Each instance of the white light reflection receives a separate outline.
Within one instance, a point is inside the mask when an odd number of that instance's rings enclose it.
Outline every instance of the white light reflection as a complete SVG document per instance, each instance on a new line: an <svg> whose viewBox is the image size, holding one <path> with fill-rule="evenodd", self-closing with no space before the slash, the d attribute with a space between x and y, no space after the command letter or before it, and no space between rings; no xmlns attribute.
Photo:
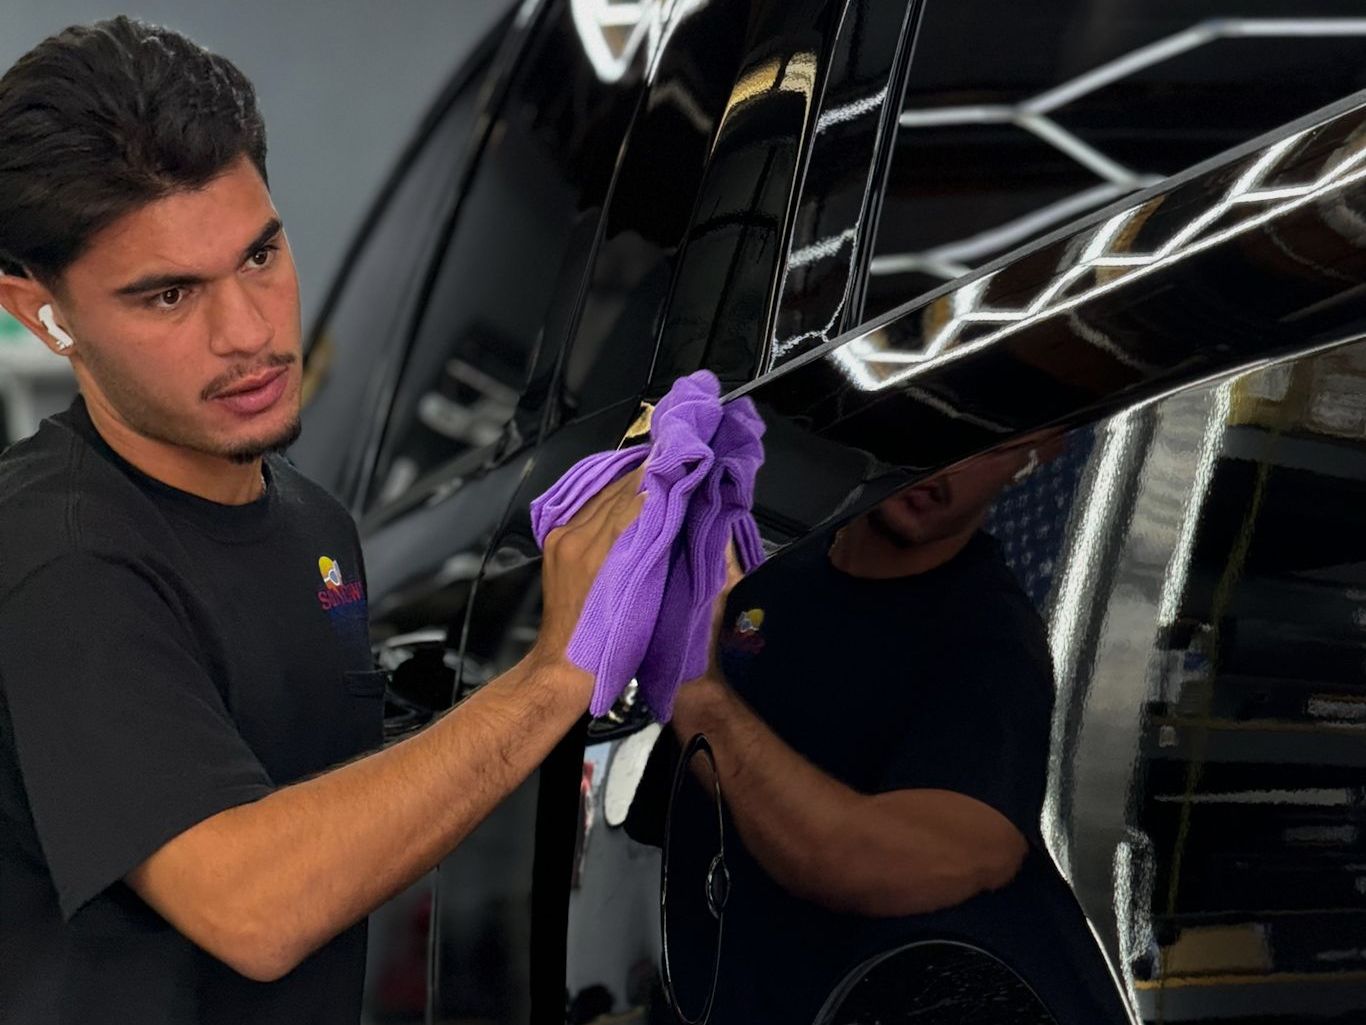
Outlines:
<svg viewBox="0 0 1366 1025"><path fill-rule="evenodd" d="M1095 471L1074 507L1081 510L1080 520L1071 538L1049 625L1050 648L1060 683L1071 680L1076 668L1077 648L1083 623L1089 621L1105 538L1117 515L1123 479L1122 470L1131 459L1140 413L1134 410L1128 410L1109 421L1102 431L1095 460Z"/></svg>
<svg viewBox="0 0 1366 1025"><path fill-rule="evenodd" d="M647 81L654 82L660 60L667 49L677 29L693 14L708 4L712 0L668 0L669 6L662 19L664 27L660 36L651 49L651 55L646 74Z"/></svg>
<svg viewBox="0 0 1366 1025"><path fill-rule="evenodd" d="M834 236L820 240L800 249L792 250L788 262L788 268L805 266L818 260L832 256L857 237L856 229L847 229Z"/></svg>
<svg viewBox="0 0 1366 1025"><path fill-rule="evenodd" d="M925 269L936 274L935 265L950 271L945 277L950 280L971 270L968 264L1023 241L1051 226L1063 222L1118 198L1129 190L1108 183L1104 183L1048 205L991 230L917 254L885 254L874 257L870 265L871 275L890 275Z"/></svg>
<svg viewBox="0 0 1366 1025"><path fill-rule="evenodd" d="M881 108L886 99L887 92L885 88L875 94L839 107L828 108L817 120L815 131L817 135L835 125L849 122Z"/></svg>
<svg viewBox="0 0 1366 1025"><path fill-rule="evenodd" d="M1017 125L1049 144L1104 180L1127 189L1137 189L1160 180L1160 176L1145 175L1130 169L1105 155L1046 117L1037 114L1021 113L1015 121Z"/></svg>
<svg viewBox="0 0 1366 1025"><path fill-rule="evenodd" d="M1111 419L1101 432L1093 459L1094 470L1082 483L1074 507L1082 512L1070 535L1049 621L1049 642L1059 691L1054 706L1060 709L1072 708L1074 702L1070 695L1078 679L1078 655L1083 631L1097 597L1095 593L1102 564L1105 539L1116 518L1122 494L1123 470L1131 460L1137 439L1138 413L1127 411ZM1048 848L1064 878L1072 879L1071 847L1058 805L1058 787L1051 781L1046 792L1041 820ZM1073 745L1075 739L1058 735L1065 723L1065 716L1055 716L1050 752L1050 776L1057 780L1064 768L1056 763Z"/></svg>
<svg viewBox="0 0 1366 1025"><path fill-rule="evenodd" d="M1284 789L1271 789L1219 792L1159 794L1151 797L1153 801L1166 803L1267 805L1314 807L1360 806L1364 803L1362 791L1355 788L1306 788L1298 790Z"/></svg>
<svg viewBox="0 0 1366 1025"><path fill-rule="evenodd" d="M607 83L617 82L626 76L643 48L646 52L645 77L647 81L653 80L660 57L679 25L710 0L570 0L570 14L584 51L599 79Z"/></svg>
<svg viewBox="0 0 1366 1025"><path fill-rule="evenodd" d="M1120 954L1118 969L1122 976L1122 990L1130 1020L1136 1023L1142 1021L1138 1008L1133 965L1143 956L1150 955L1156 947L1152 926L1151 908L1154 885L1154 858L1151 840L1139 830L1127 829L1125 839L1116 845L1112 865L1112 878L1114 882L1113 909L1115 914ZM1099 947L1105 947L1090 917L1086 918ZM1113 975L1116 967L1110 966Z"/></svg>
<svg viewBox="0 0 1366 1025"><path fill-rule="evenodd" d="M1317 19L1232 18L1208 20L1103 64L1016 105L987 104L904 111L900 118L901 127L916 128L1009 123L1029 132L1103 179L1116 195L1155 184L1161 178L1133 170L1096 149L1047 116L1077 99L1132 75L1219 40L1237 38L1330 38L1366 36L1366 19ZM885 274L924 271L952 281L952 261L968 260L1002 250L1022 239L1011 224L923 253L898 254L876 260L874 272ZM957 255L950 251L971 241L979 252L976 257ZM1081 205L1092 189L1063 201L1070 205Z"/></svg>
<svg viewBox="0 0 1366 1025"><path fill-rule="evenodd" d="M1170 625L1175 619L1186 587L1197 529L1225 435L1232 406L1233 381L1227 381L1215 390L1201 443L1190 494L1184 506L1184 513L1171 559L1163 580L1157 621L1160 626Z"/></svg>
<svg viewBox="0 0 1366 1025"><path fill-rule="evenodd" d="M609 83L620 81L627 73L646 39L652 35L657 43L665 0L627 0L623 2L608 0L570 0L570 13L584 51L600 80Z"/></svg>
<svg viewBox="0 0 1366 1025"><path fill-rule="evenodd" d="M1272 207L1201 238L1199 232L1214 225L1235 207L1266 203L1254 187L1274 165L1262 157L1232 184L1224 197L1174 234L1166 243L1150 253L1106 254L1093 236L1085 252L1079 262L1057 277L1024 308L1011 310L1000 309L978 310L956 315L949 323L955 331L970 323L1005 323L1003 327L979 339L943 352L951 339L940 334L932 347L898 358L908 364L900 373L879 375L877 389L891 388L921 371L925 362L938 354L941 362L964 358L1042 320L1064 313L1162 268L1216 246L1366 178L1366 171L1356 169L1366 161L1366 146L1362 146L1314 181L1304 185L1266 190L1280 198ZM1099 267L1124 271L1055 303L1056 299L1070 284ZM1122 227L1121 219L1134 217L1148 205L1144 204L1121 213L1098 229L1098 236L1112 235ZM840 351L831 354L842 368L864 350L856 346L843 356ZM1272 147L1283 158L1294 138Z"/></svg>

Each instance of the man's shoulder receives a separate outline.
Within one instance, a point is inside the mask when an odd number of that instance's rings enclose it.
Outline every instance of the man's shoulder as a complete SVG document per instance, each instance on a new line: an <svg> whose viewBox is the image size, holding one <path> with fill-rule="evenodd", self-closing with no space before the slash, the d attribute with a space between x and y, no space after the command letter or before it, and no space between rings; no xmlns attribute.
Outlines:
<svg viewBox="0 0 1366 1025"><path fill-rule="evenodd" d="M50 418L32 436L15 444L0 455L0 601L20 581L41 566L72 556L98 553L107 548L127 554L137 549L155 520L149 501L126 476L99 455L86 439L58 418Z"/></svg>
<svg viewBox="0 0 1366 1025"><path fill-rule="evenodd" d="M275 455L267 457L272 480L279 491L289 512L294 515L341 524L355 534L355 521L348 509L327 490L306 476L283 456Z"/></svg>

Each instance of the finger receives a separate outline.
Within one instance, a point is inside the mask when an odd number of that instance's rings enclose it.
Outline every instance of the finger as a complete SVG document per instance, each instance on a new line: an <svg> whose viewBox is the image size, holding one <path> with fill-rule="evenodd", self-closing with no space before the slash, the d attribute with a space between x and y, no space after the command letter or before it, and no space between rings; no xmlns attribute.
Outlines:
<svg viewBox="0 0 1366 1025"><path fill-rule="evenodd" d="M604 510L599 532L595 535L600 542L610 547L632 522L636 519L644 505L646 493L638 490L643 476L643 470L634 473L622 482L625 486L618 494L611 507Z"/></svg>
<svg viewBox="0 0 1366 1025"><path fill-rule="evenodd" d="M602 515L603 511L612 505L623 491L630 486L632 478L639 480L639 470L625 475L603 487L578 510L566 526L580 527L595 523L596 518Z"/></svg>
<svg viewBox="0 0 1366 1025"><path fill-rule="evenodd" d="M643 466L623 476L613 483L609 497L599 511L599 515L608 518L613 517L640 492L643 476Z"/></svg>

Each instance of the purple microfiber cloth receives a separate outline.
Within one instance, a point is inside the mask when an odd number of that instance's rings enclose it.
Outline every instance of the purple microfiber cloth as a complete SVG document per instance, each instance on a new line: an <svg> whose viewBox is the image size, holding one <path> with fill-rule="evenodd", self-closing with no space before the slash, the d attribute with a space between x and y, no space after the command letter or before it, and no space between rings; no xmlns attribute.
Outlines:
<svg viewBox="0 0 1366 1025"><path fill-rule="evenodd" d="M715 459L709 444L723 416L716 377L701 371L678 381L655 409L651 425L652 445L594 455L580 461L531 505L532 531L542 548L549 531L568 522L595 493L645 461L642 489L648 495L636 520L623 531L606 558L588 595L567 652L571 662L596 675L590 711L595 717L605 714L635 675L654 631L665 587L672 550L684 522L692 493L702 484Z"/></svg>
<svg viewBox="0 0 1366 1025"><path fill-rule="evenodd" d="M684 526L674 550L657 624L637 676L644 698L657 717L666 723L670 718L679 684L698 677L707 670L710 650L713 604L726 582L726 547L734 540L740 569L746 574L763 562L764 552L752 511L755 478L764 456L761 440L765 426L749 398L742 398L727 405L711 444L715 460L701 488L694 494Z"/></svg>
<svg viewBox="0 0 1366 1025"><path fill-rule="evenodd" d="M717 378L705 370L678 380L656 409L651 426L652 444L593 455L579 462L531 506L533 533L541 546L551 530L568 522L595 493L645 461L643 489L648 495L638 518L617 540L588 595L568 651L571 661L596 675L591 714L604 715L635 675L652 711L663 720L669 719L678 685L706 671L713 603L725 583L725 546L734 538L741 567L746 573L764 560L752 509L755 476L762 461L763 423L748 398L721 407Z"/></svg>

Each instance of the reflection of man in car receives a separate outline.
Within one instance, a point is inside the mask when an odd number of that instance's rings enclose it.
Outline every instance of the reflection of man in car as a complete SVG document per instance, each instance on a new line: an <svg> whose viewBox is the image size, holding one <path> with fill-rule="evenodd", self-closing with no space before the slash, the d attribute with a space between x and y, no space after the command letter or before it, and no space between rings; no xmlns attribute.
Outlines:
<svg viewBox="0 0 1366 1025"><path fill-rule="evenodd" d="M681 741L704 732L712 743L733 835L727 851L733 885L727 910L716 1021L810 1022L842 974L870 956L917 938L949 937L971 941L1018 962L1022 950L1042 939L1035 882L1047 870L1038 825L1044 788L1053 686L1043 623L981 525L997 494L1057 452L1059 441L1037 436L945 471L891 498L832 536L823 536L736 585L725 607L717 669L681 692L673 724Z"/></svg>
<svg viewBox="0 0 1366 1025"><path fill-rule="evenodd" d="M354 1023L359 1019L367 913L429 870L534 768L587 707L593 680L568 664L563 651L602 558L639 507L637 474L609 488L546 545L543 631L528 657L423 733L363 759L380 740L383 689L367 646L364 577L356 530L345 510L276 455L298 433L301 352L297 279L286 237L265 182L265 134L250 85L235 67L173 33L120 19L63 33L39 45L0 81L0 303L73 368L82 397L0 458L0 1021L20 1023Z"/></svg>

